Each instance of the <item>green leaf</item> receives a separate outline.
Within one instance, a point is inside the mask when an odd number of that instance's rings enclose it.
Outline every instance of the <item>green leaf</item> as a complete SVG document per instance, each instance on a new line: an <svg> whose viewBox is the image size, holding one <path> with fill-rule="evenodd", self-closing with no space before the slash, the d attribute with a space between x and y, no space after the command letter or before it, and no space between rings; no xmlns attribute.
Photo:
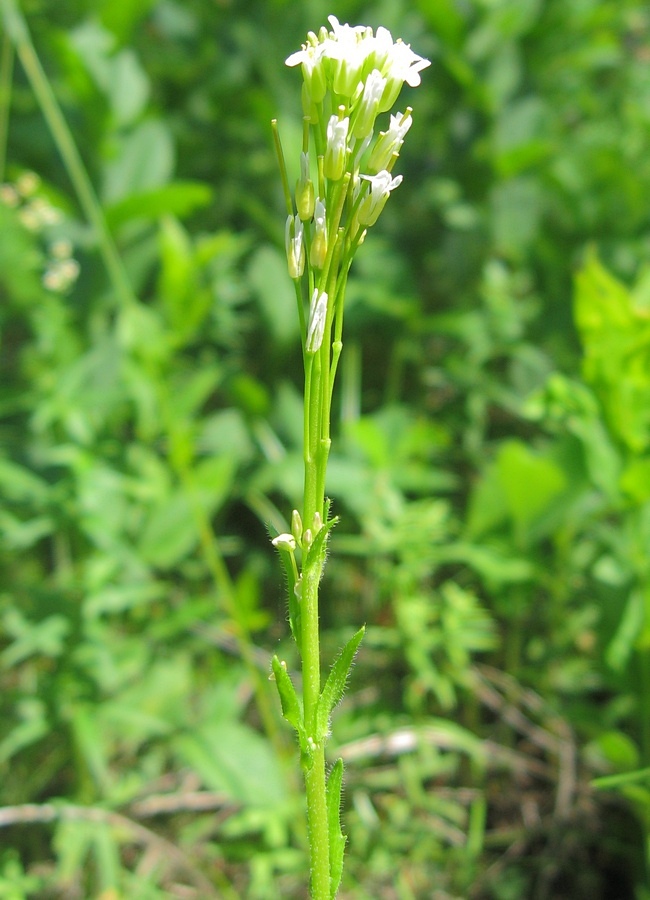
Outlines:
<svg viewBox="0 0 650 900"><path fill-rule="evenodd" d="M624 671L636 642L643 629L645 618L644 596L641 590L635 590L630 594L615 634L605 651L605 659L608 665L616 672Z"/></svg>
<svg viewBox="0 0 650 900"><path fill-rule="evenodd" d="M526 532L537 516L544 512L555 498L566 486L564 474L552 460L532 451L522 442L512 439L502 445L498 453L497 465L508 508L515 525Z"/></svg>
<svg viewBox="0 0 650 900"><path fill-rule="evenodd" d="M196 729L191 732L180 735L173 741L172 745L183 765L189 765L199 776L208 789L218 791L223 791L236 803L255 808L268 807L276 809L286 796L286 788L283 774L267 740L252 728L240 722L225 719Z"/></svg>
<svg viewBox="0 0 650 900"><path fill-rule="evenodd" d="M103 200L110 204L115 204L133 194L142 193L152 190L168 182L174 167L174 146L171 131L163 120L155 118L147 118L138 123L133 129L114 138L114 154L104 168L103 189Z"/></svg>
<svg viewBox="0 0 650 900"><path fill-rule="evenodd" d="M609 789L616 788L637 782L650 780L650 766L636 771L600 777L592 780L590 785L598 789Z"/></svg>
<svg viewBox="0 0 650 900"><path fill-rule="evenodd" d="M298 319L295 313L295 294L287 274L286 257L274 247L265 244L254 253L248 267L248 276L249 282L258 299L271 338L280 345L286 345L298 337Z"/></svg>
<svg viewBox="0 0 650 900"><path fill-rule="evenodd" d="M166 214L182 218L207 205L212 201L213 192L210 186L198 181L182 180L140 193L129 195L109 208L106 214L109 225L114 229L128 221L137 219L154 220Z"/></svg>
<svg viewBox="0 0 650 900"><path fill-rule="evenodd" d="M281 703L282 711L283 716L299 734L304 731L303 724L303 716L299 700L294 686L285 664L283 664L275 654L272 660L272 668Z"/></svg>
<svg viewBox="0 0 650 900"><path fill-rule="evenodd" d="M342 875L344 854L346 838L341 829L340 820L343 768L343 761L340 757L335 764L329 776L327 786L327 810L330 856L330 900L335 900Z"/></svg>
<svg viewBox="0 0 650 900"><path fill-rule="evenodd" d="M324 548L325 542L330 531L339 521L339 517L335 516L324 524L315 537L307 553L303 569L307 569L316 564L317 558L324 556Z"/></svg>
<svg viewBox="0 0 650 900"><path fill-rule="evenodd" d="M280 546L276 547L286 576L287 582L289 617L289 622L292 634L299 651L302 656L301 625L301 610L299 597L296 593L296 588L300 591L301 582L296 577L295 565L293 554L289 551Z"/></svg>
<svg viewBox="0 0 650 900"><path fill-rule="evenodd" d="M646 453L650 445L650 415L647 398L650 387L650 365L648 351L650 343L650 326L646 311L626 286L609 273L592 250L577 275L574 306L576 323L584 349L583 371L585 379L593 388L605 408L609 428L636 454Z"/></svg>
<svg viewBox="0 0 650 900"><path fill-rule="evenodd" d="M342 698L354 657L365 632L365 625L349 640L332 665L329 675L319 698L316 713L316 733L313 738L318 742L325 738L328 732L330 715Z"/></svg>

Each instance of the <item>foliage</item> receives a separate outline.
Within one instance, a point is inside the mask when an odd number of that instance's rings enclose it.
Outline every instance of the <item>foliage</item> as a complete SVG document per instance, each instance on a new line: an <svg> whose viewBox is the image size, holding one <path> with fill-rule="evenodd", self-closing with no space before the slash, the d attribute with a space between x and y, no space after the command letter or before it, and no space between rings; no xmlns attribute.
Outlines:
<svg viewBox="0 0 650 900"><path fill-rule="evenodd" d="M333 716L332 757L344 760L345 898L511 897L648 896L650 732L648 314L648 9L640 0L379 2L366 8L347 0L334 11L341 21L386 25L430 59L402 166L406 179L351 269L328 493L340 518L322 591L323 655L331 660L364 620L368 626L349 690ZM286 284L280 196L269 123L274 114L299 136L294 80L281 62L332 9L315 0L297 8L282 0L213 3L166 0L19 4L45 75L99 200L96 210L59 150L63 139L35 87L22 35L6 32L13 2L3 0L0 82L0 292L0 804L2 897L300 897L306 863L300 792L286 763L292 752L268 678L274 652L295 678L296 661L268 534L291 530L278 510L296 507L300 496L301 372L292 289Z"/></svg>

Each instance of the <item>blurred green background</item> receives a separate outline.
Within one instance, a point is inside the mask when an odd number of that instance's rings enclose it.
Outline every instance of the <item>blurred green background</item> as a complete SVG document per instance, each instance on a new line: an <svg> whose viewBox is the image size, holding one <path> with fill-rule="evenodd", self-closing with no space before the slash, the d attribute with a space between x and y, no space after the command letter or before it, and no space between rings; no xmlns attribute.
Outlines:
<svg viewBox="0 0 650 900"><path fill-rule="evenodd" d="M414 122L397 165L405 178L359 254L350 282L329 491L339 516L323 591L323 645L328 658L365 621L369 628L329 746L346 761L345 827L349 836L342 900L608 900L650 898L650 8L639 0L387 0L373 4L275 0L0 0L0 899L304 898L307 866L303 803L291 733L283 725L268 673L273 651L295 666L280 571L267 535L282 530L301 493L301 364L297 319L283 251L284 207L269 126L277 116L290 167L297 168L301 124L300 77L283 60L333 12L343 22L385 25L433 62L416 94L405 88L398 106L414 105Z"/></svg>

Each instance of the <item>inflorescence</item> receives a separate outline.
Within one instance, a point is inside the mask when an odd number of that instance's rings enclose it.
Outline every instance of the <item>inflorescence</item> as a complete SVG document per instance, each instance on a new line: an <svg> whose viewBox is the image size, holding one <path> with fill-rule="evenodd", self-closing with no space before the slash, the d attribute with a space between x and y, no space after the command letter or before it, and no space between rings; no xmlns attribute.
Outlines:
<svg viewBox="0 0 650 900"><path fill-rule="evenodd" d="M301 49L287 57L287 66L302 66L303 143L300 158L300 174L292 196L289 189L282 152L276 135L287 203L286 248L290 278L300 284L306 271L308 276L309 319L305 322L301 311L306 353L317 353L337 308L341 314L342 298L351 261L368 228L376 222L392 191L402 182L402 175L390 175L412 121L411 108L391 115L386 129L375 136L376 118L392 109L404 84L414 87L420 84L420 72L431 64L399 39L394 41L387 28L343 25L332 15L328 17L332 30L323 27L317 35L311 31ZM310 143L316 151L310 154Z"/></svg>

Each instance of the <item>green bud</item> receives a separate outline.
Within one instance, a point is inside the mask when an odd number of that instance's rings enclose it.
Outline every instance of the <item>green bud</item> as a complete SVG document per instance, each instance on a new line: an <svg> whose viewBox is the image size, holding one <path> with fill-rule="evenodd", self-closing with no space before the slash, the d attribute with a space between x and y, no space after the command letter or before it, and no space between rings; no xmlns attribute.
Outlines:
<svg viewBox="0 0 650 900"><path fill-rule="evenodd" d="M315 196L314 185L310 178L309 161L309 154L303 151L300 158L300 164L301 174L296 184L295 197L296 205L299 217L303 222L311 220L314 214Z"/></svg>
<svg viewBox="0 0 650 900"><path fill-rule="evenodd" d="M294 509L292 513L291 531L296 543L300 546L302 542L302 535L303 529L301 516L298 510Z"/></svg>

